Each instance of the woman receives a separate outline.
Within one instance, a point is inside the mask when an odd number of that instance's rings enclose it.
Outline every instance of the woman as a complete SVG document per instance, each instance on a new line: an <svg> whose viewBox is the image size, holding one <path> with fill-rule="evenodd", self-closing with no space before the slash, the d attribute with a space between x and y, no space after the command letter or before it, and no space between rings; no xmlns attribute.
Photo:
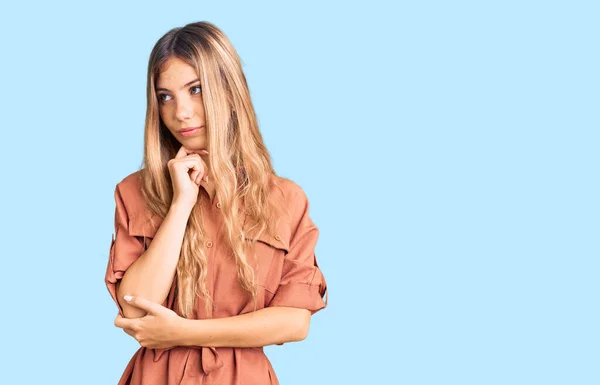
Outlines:
<svg viewBox="0 0 600 385"><path fill-rule="evenodd" d="M121 180L116 187L115 233L111 244L105 282L119 310L115 323L142 345L127 366L118 384L279 384L273 369L263 350L263 346L301 340L307 335L311 315L325 307L326 282L317 264L314 251L319 232L309 216L307 197L298 184L275 174L260 132L239 57L226 36L210 22L198 22L168 31L155 45L149 58L144 146L144 167Z"/></svg>

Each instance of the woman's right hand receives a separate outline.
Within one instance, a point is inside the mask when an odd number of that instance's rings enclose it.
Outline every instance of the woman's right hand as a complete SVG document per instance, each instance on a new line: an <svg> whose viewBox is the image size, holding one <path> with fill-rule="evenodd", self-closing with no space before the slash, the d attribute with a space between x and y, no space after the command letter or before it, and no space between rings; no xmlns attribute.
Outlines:
<svg viewBox="0 0 600 385"><path fill-rule="evenodd" d="M191 210L195 204L198 198L199 186L203 178L206 182L208 177L208 170L206 165L197 152L181 147L174 158L168 161L168 168L171 178L174 192L172 204L183 205ZM207 154L209 153L206 150L200 150Z"/></svg>

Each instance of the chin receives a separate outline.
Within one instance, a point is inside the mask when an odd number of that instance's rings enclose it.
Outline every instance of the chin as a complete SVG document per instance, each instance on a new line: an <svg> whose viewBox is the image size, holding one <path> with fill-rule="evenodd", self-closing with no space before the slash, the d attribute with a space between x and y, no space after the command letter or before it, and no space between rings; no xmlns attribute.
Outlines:
<svg viewBox="0 0 600 385"><path fill-rule="evenodd" d="M194 151L199 151L205 149L206 149L206 142L202 137L201 139L195 138L191 138L188 140L184 140L180 143L183 145L188 149Z"/></svg>

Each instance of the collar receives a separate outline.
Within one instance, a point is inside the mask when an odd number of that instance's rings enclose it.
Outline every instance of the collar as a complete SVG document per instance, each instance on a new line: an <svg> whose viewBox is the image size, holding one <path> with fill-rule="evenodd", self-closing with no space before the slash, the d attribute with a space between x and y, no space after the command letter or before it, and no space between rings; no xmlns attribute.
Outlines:
<svg viewBox="0 0 600 385"><path fill-rule="evenodd" d="M216 194L216 187L212 184L208 186L203 182L201 182L200 187L201 187L205 190L209 197L212 205L213 202L214 204L214 198Z"/></svg>

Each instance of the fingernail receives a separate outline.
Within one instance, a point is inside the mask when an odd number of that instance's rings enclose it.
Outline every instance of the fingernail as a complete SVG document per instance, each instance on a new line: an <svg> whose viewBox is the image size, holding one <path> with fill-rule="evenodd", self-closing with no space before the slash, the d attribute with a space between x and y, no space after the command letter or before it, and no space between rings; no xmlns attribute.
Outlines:
<svg viewBox="0 0 600 385"><path fill-rule="evenodd" d="M124 298L126 301L130 301L132 298L133 297L129 295L125 295Z"/></svg>

